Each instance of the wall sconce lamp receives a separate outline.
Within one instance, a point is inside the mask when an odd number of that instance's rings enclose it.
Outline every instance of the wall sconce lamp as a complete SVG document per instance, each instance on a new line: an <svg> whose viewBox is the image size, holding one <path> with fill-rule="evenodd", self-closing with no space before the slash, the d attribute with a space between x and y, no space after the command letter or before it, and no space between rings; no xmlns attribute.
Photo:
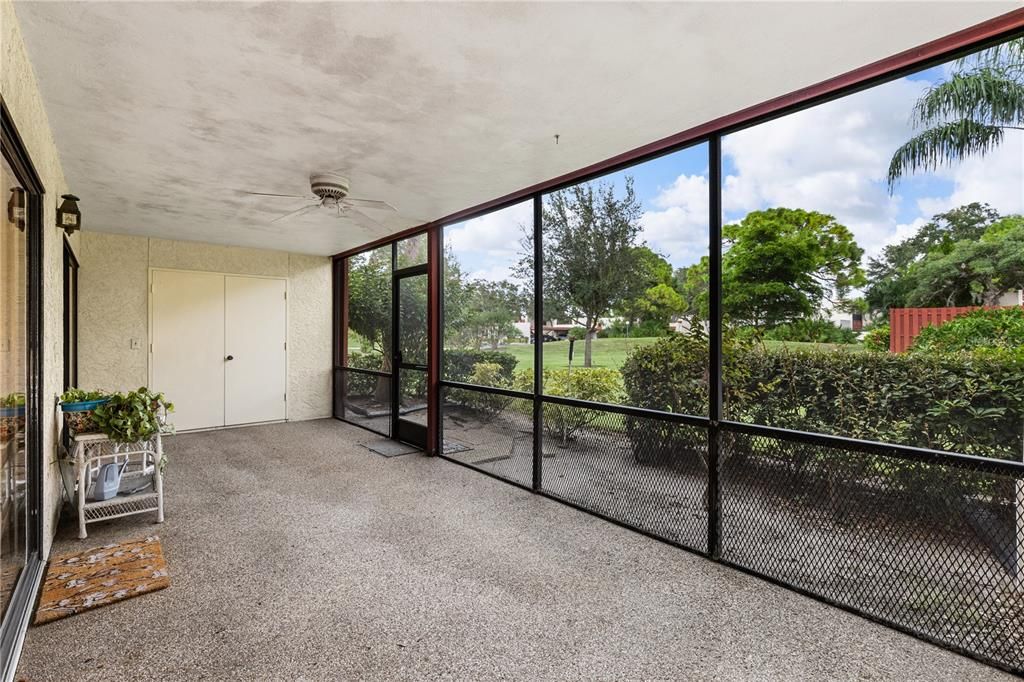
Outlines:
<svg viewBox="0 0 1024 682"><path fill-rule="evenodd" d="M8 222L17 227L18 230L24 231L26 227L26 202L24 189L15 187L11 189L11 194L7 206L7 214Z"/></svg>
<svg viewBox="0 0 1024 682"><path fill-rule="evenodd" d="M65 194L60 197L64 200L57 209L57 226L63 229L68 236L81 228L81 214L77 205L78 197L72 194Z"/></svg>

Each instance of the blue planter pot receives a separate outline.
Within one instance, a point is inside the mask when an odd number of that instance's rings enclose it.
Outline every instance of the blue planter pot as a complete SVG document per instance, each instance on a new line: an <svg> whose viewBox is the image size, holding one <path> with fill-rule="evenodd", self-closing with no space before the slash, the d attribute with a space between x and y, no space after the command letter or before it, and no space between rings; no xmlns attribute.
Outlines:
<svg viewBox="0 0 1024 682"><path fill-rule="evenodd" d="M0 418L7 417L7 418L14 417L23 417L25 414L25 405L0 408Z"/></svg>
<svg viewBox="0 0 1024 682"><path fill-rule="evenodd" d="M62 403L61 407L63 412L76 412L91 411L100 405L109 401L109 397L95 400L69 403Z"/></svg>

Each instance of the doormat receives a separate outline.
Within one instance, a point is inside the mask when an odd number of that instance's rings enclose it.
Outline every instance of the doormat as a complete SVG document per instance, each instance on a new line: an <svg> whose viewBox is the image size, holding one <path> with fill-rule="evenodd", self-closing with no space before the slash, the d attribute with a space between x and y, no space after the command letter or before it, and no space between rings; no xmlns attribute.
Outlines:
<svg viewBox="0 0 1024 682"><path fill-rule="evenodd" d="M375 453L385 457L392 457L421 452L419 448L395 440L387 439L364 444L364 447Z"/></svg>
<svg viewBox="0 0 1024 682"><path fill-rule="evenodd" d="M157 536L143 538L58 556L50 561L35 616L34 625L40 625L79 613L168 587L170 583L160 541Z"/></svg>

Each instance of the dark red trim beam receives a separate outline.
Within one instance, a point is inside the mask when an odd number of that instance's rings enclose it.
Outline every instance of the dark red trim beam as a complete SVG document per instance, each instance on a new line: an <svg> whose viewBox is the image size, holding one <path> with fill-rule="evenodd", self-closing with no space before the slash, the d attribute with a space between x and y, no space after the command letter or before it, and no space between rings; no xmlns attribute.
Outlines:
<svg viewBox="0 0 1024 682"><path fill-rule="evenodd" d="M481 204L462 210L426 224L414 227L339 253L334 257L343 257L427 230L431 227L460 221L525 199L538 192L544 192L597 175L606 173L722 131L804 106L810 103L891 75L919 64L962 50L971 46L1024 28L1024 9L1019 9L843 74L730 114L590 165Z"/></svg>
<svg viewBox="0 0 1024 682"><path fill-rule="evenodd" d="M427 399L427 442L426 451L428 455L440 454L440 411L439 407L440 397L440 387L441 349L443 342L440 326L441 322L441 294L442 234L440 226L434 226L428 233L428 311L427 320L428 342L427 382L428 386Z"/></svg>

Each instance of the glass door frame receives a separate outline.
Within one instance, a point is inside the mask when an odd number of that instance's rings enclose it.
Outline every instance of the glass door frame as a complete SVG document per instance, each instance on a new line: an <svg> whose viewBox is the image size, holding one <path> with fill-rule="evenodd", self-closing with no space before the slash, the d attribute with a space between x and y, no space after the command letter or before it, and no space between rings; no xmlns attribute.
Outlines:
<svg viewBox="0 0 1024 682"><path fill-rule="evenodd" d="M421 276L426 278L429 292L429 269L426 263L392 271L392 321L391 350L392 388L391 392L392 408L391 438L426 450L428 445L428 426L408 420L402 420L400 412L402 370L422 372L425 378L429 378L430 366L430 344L429 334L424 331L428 339L428 347L426 351L427 364L405 362L400 349L401 295L400 291L402 280ZM430 305L429 298L424 301L425 311L425 318L430 318Z"/></svg>
<svg viewBox="0 0 1024 682"><path fill-rule="evenodd" d="M0 97L0 152L26 194L27 267L26 298L26 421L25 425L26 469L26 532L25 563L14 589L0 625L0 677L13 677L24 637L32 612L35 597L45 567L42 506L43 502L43 354L43 226L45 190L5 102Z"/></svg>

